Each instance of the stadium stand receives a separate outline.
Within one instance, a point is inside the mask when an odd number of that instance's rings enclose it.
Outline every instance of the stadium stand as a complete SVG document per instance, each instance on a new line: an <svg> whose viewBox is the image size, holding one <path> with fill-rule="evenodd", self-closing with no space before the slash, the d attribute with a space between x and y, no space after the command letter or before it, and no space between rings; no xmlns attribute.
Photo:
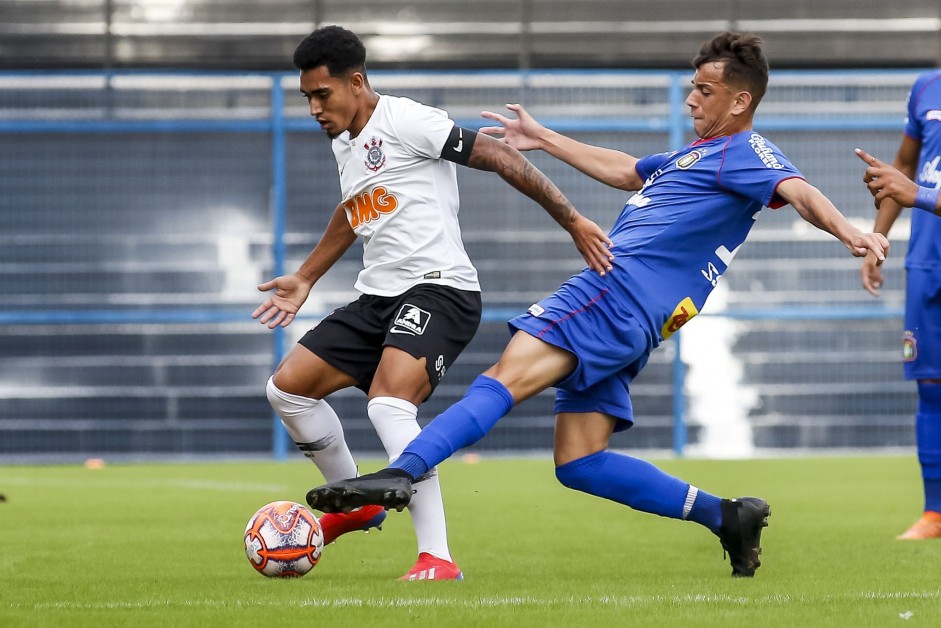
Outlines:
<svg viewBox="0 0 941 628"><path fill-rule="evenodd" d="M341 24L361 34L370 49L373 67L552 68L562 67L667 68L687 67L690 53L707 37L724 30L750 30L768 35L768 54L777 67L907 67L933 65L938 58L941 9L935 0L908 0L902 3L877 3L854 0L751 2L736 0L632 0L628 7L622 0L478 0L471 2L356 0L148 0L21 0L4 3L0 31L0 67L132 67L262 69L285 69L296 42L318 25Z"/></svg>

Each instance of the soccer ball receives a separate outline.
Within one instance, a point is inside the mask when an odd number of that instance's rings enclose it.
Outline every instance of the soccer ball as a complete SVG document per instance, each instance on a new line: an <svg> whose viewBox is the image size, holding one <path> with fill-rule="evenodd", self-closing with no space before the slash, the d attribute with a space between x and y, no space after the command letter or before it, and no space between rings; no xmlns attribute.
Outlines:
<svg viewBox="0 0 941 628"><path fill-rule="evenodd" d="M250 519L245 529L244 542L246 554L253 567L261 574L270 577L300 577L310 571L319 561L323 547L323 534L318 520L311 511L300 504L290 501L276 501L261 507Z"/></svg>

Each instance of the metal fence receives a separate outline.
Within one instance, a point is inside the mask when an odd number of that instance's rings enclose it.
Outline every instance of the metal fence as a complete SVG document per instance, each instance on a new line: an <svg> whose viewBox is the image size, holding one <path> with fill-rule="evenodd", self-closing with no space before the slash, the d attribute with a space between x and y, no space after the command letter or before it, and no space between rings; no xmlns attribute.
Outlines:
<svg viewBox="0 0 941 628"><path fill-rule="evenodd" d="M354 249L319 283L300 320L285 332L269 332L248 317L262 297L253 288L259 281L295 267L317 240L339 197L329 143L310 120L294 74L161 72L0 72L0 287L0 459L57 459L88 456L288 455L290 449L264 398L264 380L287 344L329 310L356 297L350 286L361 261ZM787 208L765 212L701 317L658 351L632 389L638 419L635 428L616 438L615 447L664 449L708 455L747 455L762 449L911 446L914 387L902 381L899 361L905 224L897 225L883 299L875 302L858 287L858 261ZM380 92L407 96L446 109L462 126L481 126L480 111L519 101L547 125L588 142L642 154L680 147L693 139L684 104L689 72L374 72L370 80ZM846 72L776 72L755 124L853 220L870 230L874 214L853 146L890 159L898 144L912 71ZM480 271L486 308L481 331L420 415L425 421L459 397L473 376L494 361L506 339L505 320L551 291L581 265L573 246L538 207L486 173L460 169L464 240ZM478 448L490 450L543 450L551 447L551 392L520 405ZM531 156L589 218L609 227L626 199L624 193L607 188L542 155ZM360 394L351 391L333 396L354 451L380 452Z"/></svg>

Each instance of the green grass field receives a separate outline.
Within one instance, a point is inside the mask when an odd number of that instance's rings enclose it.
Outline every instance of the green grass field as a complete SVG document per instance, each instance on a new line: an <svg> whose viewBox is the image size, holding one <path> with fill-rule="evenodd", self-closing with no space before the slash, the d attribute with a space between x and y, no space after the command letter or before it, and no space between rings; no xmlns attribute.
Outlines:
<svg viewBox="0 0 941 628"><path fill-rule="evenodd" d="M300 500L320 476L307 462L185 465L111 465L97 471L76 466L0 467L0 523L0 626L255 626L289 622L320 627L420 626L840 626L941 625L941 541L904 542L893 539L917 517L922 499L917 464L914 457L804 458L744 461L662 460L659 466L710 491L725 495L758 494L772 503L772 515L763 539L763 566L754 579L733 579L716 538L695 524L661 519L564 489L555 481L550 459L485 459L477 465L453 461L441 466L454 556L465 572L465 582L397 582L414 561L415 543L407 513L391 513L381 533L352 533L326 548L320 564L308 576L293 580L268 580L251 569L242 549L242 533L249 516L262 504L279 499Z"/></svg>

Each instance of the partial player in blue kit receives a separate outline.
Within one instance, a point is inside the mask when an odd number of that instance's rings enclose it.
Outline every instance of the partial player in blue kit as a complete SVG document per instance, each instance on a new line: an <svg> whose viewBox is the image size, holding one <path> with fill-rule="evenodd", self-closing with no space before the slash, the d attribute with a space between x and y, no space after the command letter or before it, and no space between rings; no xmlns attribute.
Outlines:
<svg viewBox="0 0 941 628"><path fill-rule="evenodd" d="M881 234L865 234L853 227L823 194L807 182L776 147L751 129L753 116L767 86L768 68L757 36L726 32L704 43L693 63L696 69L687 103L699 140L681 150L638 158L625 153L584 144L542 127L520 105L509 105L517 119L484 112L502 126L480 129L485 134L502 134L505 142L521 150L541 149L610 187L637 192L627 202L611 230L613 269L603 276L584 270L509 324L513 335L500 360L473 383L465 397L437 417L411 442L393 465L374 474L312 488L307 497L310 506L330 513L373 503L388 508L403 508L410 500L413 480L460 449L480 440L513 406L552 386L557 387L554 456L557 478L565 486L658 515L697 522L715 533L730 558L733 576L753 576L760 563L760 537L771 510L765 500L755 497L723 499L667 474L648 462L608 450L610 435L634 424L628 387L655 347L696 316L746 237L762 207L791 204L805 220L839 239L855 257L870 253L883 260L889 244Z"/></svg>
<svg viewBox="0 0 941 628"><path fill-rule="evenodd" d="M862 159L871 165L865 176L879 208L873 231L887 235L904 207L915 207L927 210L911 213L911 231L905 263L906 279L905 326L902 341L903 370L906 379L918 381L918 407L915 419L918 457L920 463L925 497L923 514L909 529L896 538L906 540L941 538L941 221L936 214L941 178L941 71L930 71L919 76L910 91L904 132L893 168L860 151ZM881 270L868 256L862 265L862 284L873 296L878 296L884 280Z"/></svg>

